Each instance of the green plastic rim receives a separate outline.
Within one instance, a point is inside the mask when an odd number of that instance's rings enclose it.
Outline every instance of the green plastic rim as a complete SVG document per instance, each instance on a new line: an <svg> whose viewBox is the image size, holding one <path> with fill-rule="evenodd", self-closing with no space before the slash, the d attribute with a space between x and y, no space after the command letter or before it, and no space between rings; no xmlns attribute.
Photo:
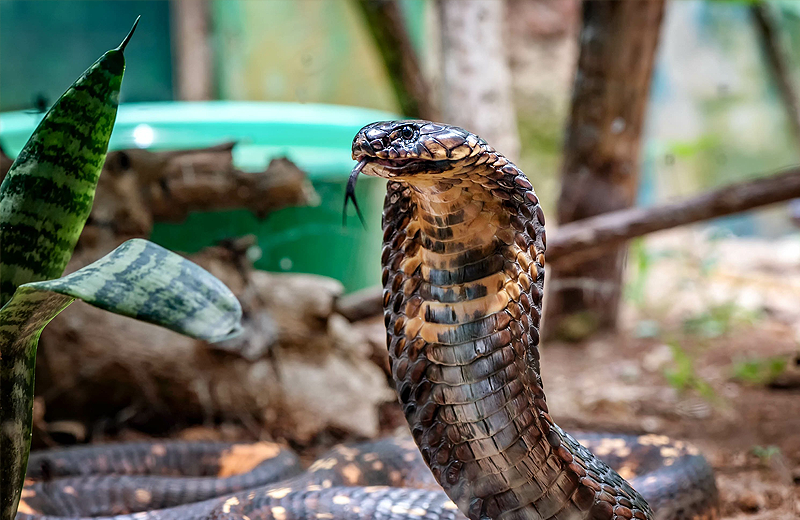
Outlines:
<svg viewBox="0 0 800 520"><path fill-rule="evenodd" d="M346 227L342 227L342 210L346 180L355 163L350 154L352 139L360 128L371 122L400 118L396 114L363 108L331 105L258 102L214 101L210 102L169 102L126 104L120 106L108 150L140 147L156 151L202 147L235 140L234 165L244 171L263 171L273 157L288 157L307 173L321 199L319 207L283 208L261 221L245 210L192 214L182 223L157 223L149 239L168 249L192 253L225 238L253 234L258 238L260 257L255 263L256 268L276 272L298 272L324 275L340 280L347 292L380 284L381 214L385 182L379 179L365 178L359 182L357 196L367 222L367 230L363 229L355 216L351 214ZM0 143L8 155L15 157L43 115L19 111L0 114Z"/></svg>

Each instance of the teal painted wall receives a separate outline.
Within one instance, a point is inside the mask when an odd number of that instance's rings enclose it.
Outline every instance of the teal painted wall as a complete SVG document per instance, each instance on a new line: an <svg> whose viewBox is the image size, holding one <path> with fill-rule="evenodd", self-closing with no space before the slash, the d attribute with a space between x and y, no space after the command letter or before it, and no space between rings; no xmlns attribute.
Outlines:
<svg viewBox="0 0 800 520"><path fill-rule="evenodd" d="M396 111L397 105L383 65L354 3L348 0L295 0L291 1L217 0L212 3L214 24L215 66L218 93L221 99L333 103Z"/></svg>
<svg viewBox="0 0 800 520"><path fill-rule="evenodd" d="M354 2L349 0L211 0L212 21L211 26L217 99L331 103L397 111L397 104L383 65ZM128 70L121 95L124 102L172 100L174 95L169 0L0 0L0 111L33 108L36 97L43 97L50 104L101 54L119 43L138 14L143 15L135 38L127 50ZM414 43L422 51L425 31L427 0L403 0L401 4Z"/></svg>
<svg viewBox="0 0 800 520"><path fill-rule="evenodd" d="M32 108L36 96L42 96L50 105L90 65L106 51L117 46L128 32L137 15L143 15L135 36L126 51L128 71L136 71L126 75L121 94L121 102L171 100L173 96L170 33L169 2L165 0L141 1L126 0L104 1L78 0L0 0L0 111Z"/></svg>

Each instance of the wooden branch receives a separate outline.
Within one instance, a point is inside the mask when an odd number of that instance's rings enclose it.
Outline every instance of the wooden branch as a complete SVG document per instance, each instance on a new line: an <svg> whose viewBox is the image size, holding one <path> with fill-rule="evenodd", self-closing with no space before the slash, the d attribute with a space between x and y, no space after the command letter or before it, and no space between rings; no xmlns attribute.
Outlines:
<svg viewBox="0 0 800 520"><path fill-rule="evenodd" d="M338 298L335 304L335 311L350 321L354 322L380 314L383 310L382 303L382 288L378 287L369 287Z"/></svg>
<svg viewBox="0 0 800 520"><path fill-rule="evenodd" d="M686 199L649 208L640 207L611 212L574 222L560 227L548 241L546 254L547 264L568 267L595 259L633 238L647 234L688 224L745 211L800 197L800 165L774 175L733 184ZM343 297L337 304L337 312L354 321L382 313L382 289L378 287L364 290Z"/></svg>
<svg viewBox="0 0 800 520"><path fill-rule="evenodd" d="M153 152L133 149L109 153L104 168L107 183L123 184L120 180L128 173L134 173L137 187L141 194L143 203L149 208L155 221L179 221L185 218L190 211L202 211L243 208L253 211L261 219L268 213L287 206L304 205L314 201L316 197L303 171L286 158L273 159L265 171L254 173L240 171L233 167L232 149L235 143L225 143L220 145L199 149L163 152ZM115 191L122 191L121 187L115 187ZM99 189L98 197L105 190Z"/></svg>
<svg viewBox="0 0 800 520"><path fill-rule="evenodd" d="M596 257L630 239L650 233L748 210L800 197L800 167L795 167L778 174L734 184L679 201L649 208L634 208L608 213L574 222L560 227L548 244L546 255L549 262L559 265Z"/></svg>
<svg viewBox="0 0 800 520"><path fill-rule="evenodd" d="M358 0L356 3L360 9L377 48L384 62L403 115L432 120L438 120L438 113L433 102L430 88L422 72L417 54L410 39L398 2L394 0Z"/></svg>
<svg viewBox="0 0 800 520"><path fill-rule="evenodd" d="M109 249L122 240L133 237L148 237L155 221L182 221L193 211L208 211L230 209L248 209L261 219L273 211L289 206L314 205L319 198L302 170L286 159L281 158L273 160L265 171L252 173L238 170L233 166L232 150L235 143L223 144L201 149L155 152L138 149L116 151L108 154L99 181L92 211L79 243L80 247Z"/></svg>
<svg viewBox="0 0 800 520"><path fill-rule="evenodd" d="M268 213L288 206L305 205L314 198L311 195L313 191L307 184L305 173L286 158L276 158L271 161L266 171L258 173L248 173L233 169L228 176L214 175L192 177L188 176L174 177L166 180L163 185L165 189L158 191L151 201L151 207L155 221L181 221L192 211L202 210L207 211L226 209L246 208L254 212L258 218L264 218Z"/></svg>

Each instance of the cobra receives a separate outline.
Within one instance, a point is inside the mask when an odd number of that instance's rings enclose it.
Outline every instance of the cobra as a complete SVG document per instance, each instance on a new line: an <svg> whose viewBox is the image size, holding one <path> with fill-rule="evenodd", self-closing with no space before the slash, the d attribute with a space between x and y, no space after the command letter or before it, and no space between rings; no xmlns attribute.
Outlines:
<svg viewBox="0 0 800 520"><path fill-rule="evenodd" d="M437 481L462 512L472 519L600 519L699 518L716 514L708 505L716 494L711 472L701 460L693 459L691 468L667 470L679 480L674 485L707 490L709 496L696 496L698 504L684 503L669 517L668 502L655 495L654 502L663 502L656 518L646 500L618 474L559 427L550 416L541 379L538 346L544 284L546 239L544 214L530 182L518 168L479 137L460 128L424 121L394 121L372 124L359 131L352 146L358 172L389 179L383 217L384 245L382 256L383 304L392 374L412 435ZM663 480L663 494L674 493Z"/></svg>
<svg viewBox="0 0 800 520"><path fill-rule="evenodd" d="M42 513L78 517L131 513L117 518L162 520L259 519L454 519L611 520L698 520L719 518L713 470L693 446L656 435L633 436L581 435L581 443L558 426L550 416L541 380L538 348L546 247L545 218L530 182L520 170L480 138L460 128L423 121L389 121L365 126L355 137L351 151L358 162L347 190L349 196L360 173L389 179L383 217L382 284L387 343L394 382L414 440L392 439L334 449L301 473L294 457L274 445L198 445L163 443L95 447L33 454L28 477L41 480L26 487L18 519L41 518ZM228 466L245 459L245 473L232 476ZM198 475L194 478L173 478L175 472ZM632 477L630 485L612 466Z"/></svg>

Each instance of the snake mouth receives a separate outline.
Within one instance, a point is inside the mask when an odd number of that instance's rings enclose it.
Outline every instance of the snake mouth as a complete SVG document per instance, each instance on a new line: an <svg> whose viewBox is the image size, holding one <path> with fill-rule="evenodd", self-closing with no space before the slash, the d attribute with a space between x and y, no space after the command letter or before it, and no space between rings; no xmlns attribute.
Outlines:
<svg viewBox="0 0 800 520"><path fill-rule="evenodd" d="M443 171L449 167L448 161L434 161L415 158L405 159L385 159L365 154L354 154L353 158L359 161L350 174L346 187L343 214L343 225L346 224L347 203L352 202L362 223L366 228L366 225L355 196L355 189L358 178L361 173L372 176L388 179L400 179L423 172L428 173L437 173Z"/></svg>
<svg viewBox="0 0 800 520"><path fill-rule="evenodd" d="M388 159L374 158L371 162L382 166L389 169L404 169L410 167L412 167L416 164L426 162L421 159Z"/></svg>
<svg viewBox="0 0 800 520"><path fill-rule="evenodd" d="M448 161L435 161L416 158L392 159L387 159L366 155L362 155L356 158L359 162L356 168L358 171L368 175L386 178L394 178L412 175L424 172L427 173L435 173L443 171L447 166Z"/></svg>

